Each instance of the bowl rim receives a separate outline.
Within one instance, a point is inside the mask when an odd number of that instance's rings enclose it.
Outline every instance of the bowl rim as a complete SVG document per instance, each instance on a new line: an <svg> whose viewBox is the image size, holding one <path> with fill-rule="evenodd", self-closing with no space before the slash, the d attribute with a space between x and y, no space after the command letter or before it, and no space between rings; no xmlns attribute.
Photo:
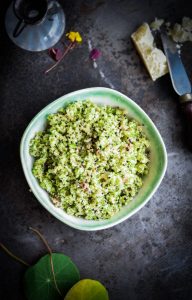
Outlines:
<svg viewBox="0 0 192 300"><path fill-rule="evenodd" d="M58 98L47 105L38 112L32 119L29 123L25 130L21 139L20 146L20 156L22 168L26 179L28 184L34 195L40 203L46 210L63 223L73 228L84 231L96 231L106 229L114 226L124 221L129 218L137 212L143 207L144 207L151 198L155 193L161 183L166 171L167 167L167 154L165 145L163 140L158 130L152 120L138 104L127 96L120 92L116 90L110 88L104 87L91 87L89 88L82 89L68 93ZM145 117L152 127L160 142L162 148L164 160L163 161L163 165L162 169L161 174L158 179L155 186L149 193L145 200L131 211L121 218L110 223L106 224L95 225L94 227L84 226L82 227L81 225L73 223L65 219L61 216L57 214L57 212L50 209L44 202L41 197L36 191L33 187L29 174L25 165L25 160L23 155L25 140L30 130L35 122L41 115L45 110L49 109L53 106L58 102L63 101L67 98L77 94L78 93L92 92L95 91L104 91L118 95L122 97L132 104L134 108L140 111Z"/></svg>

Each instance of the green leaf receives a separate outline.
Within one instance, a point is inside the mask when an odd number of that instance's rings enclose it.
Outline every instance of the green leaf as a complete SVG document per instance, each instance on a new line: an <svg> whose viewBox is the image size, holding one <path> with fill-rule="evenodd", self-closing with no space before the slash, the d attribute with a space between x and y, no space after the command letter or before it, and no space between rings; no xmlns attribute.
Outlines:
<svg viewBox="0 0 192 300"><path fill-rule="evenodd" d="M84 279L75 284L69 291L64 299L65 300L109 300L109 298L108 293L106 289L99 281L88 279Z"/></svg>
<svg viewBox="0 0 192 300"><path fill-rule="evenodd" d="M28 268L26 272L24 277L24 281L25 293L28 300L54 300L63 299L68 291L75 283L79 281L80 277L78 269L68 256L62 254L56 253L52 253L52 259L53 263L56 282L60 292L61 292L62 296L58 293L56 288L50 262L50 253L44 256L33 266Z"/></svg>

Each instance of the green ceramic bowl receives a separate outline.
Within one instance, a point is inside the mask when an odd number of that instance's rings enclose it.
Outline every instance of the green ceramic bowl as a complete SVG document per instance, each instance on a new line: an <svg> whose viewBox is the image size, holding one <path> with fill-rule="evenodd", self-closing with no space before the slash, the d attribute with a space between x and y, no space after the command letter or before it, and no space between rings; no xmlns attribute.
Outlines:
<svg viewBox="0 0 192 300"><path fill-rule="evenodd" d="M77 229L90 231L99 230L111 227L125 220L134 214L148 202L157 189L161 182L165 173L167 164L167 156L165 146L161 137L157 129L151 120L147 115L136 103L126 96L119 92L111 89L100 87L89 88L70 93L56 100L48 105L35 116L26 129L21 141L20 152L22 165L25 176L32 191L41 204L53 215L58 219L72 227ZM41 188L32 173L33 158L29 155L29 142L34 137L35 133L45 128L46 123L46 119L49 114L57 112L58 109L74 101L89 99L94 102L103 105L118 106L127 110L129 116L137 120L144 125L145 131L151 143L151 157L149 174L144 179L144 184L132 202L121 209L122 210L110 219L98 221L90 221L68 215L61 209L54 206L50 200L48 193Z"/></svg>

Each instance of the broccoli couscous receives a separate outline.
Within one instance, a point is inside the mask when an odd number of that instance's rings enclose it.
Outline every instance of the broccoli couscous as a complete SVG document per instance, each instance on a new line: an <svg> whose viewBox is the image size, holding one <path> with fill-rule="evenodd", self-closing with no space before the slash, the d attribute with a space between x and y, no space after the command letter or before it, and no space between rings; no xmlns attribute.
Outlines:
<svg viewBox="0 0 192 300"><path fill-rule="evenodd" d="M136 121L128 117L127 113L122 109L115 107L98 105L86 100L72 103L47 117L47 125L45 130L37 133L30 143L30 153L34 158L34 162L32 172L39 182L40 186L48 192L52 201L56 206L61 208L68 214L91 220L108 219L118 212L122 207L130 202L138 192L143 183L143 176L148 172L149 166L149 151L150 145L141 125Z"/></svg>

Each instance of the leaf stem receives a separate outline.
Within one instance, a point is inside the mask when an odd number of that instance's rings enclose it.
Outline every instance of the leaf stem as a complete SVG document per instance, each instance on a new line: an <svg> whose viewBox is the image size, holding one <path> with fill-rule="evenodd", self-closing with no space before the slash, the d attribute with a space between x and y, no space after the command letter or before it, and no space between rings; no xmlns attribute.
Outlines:
<svg viewBox="0 0 192 300"><path fill-rule="evenodd" d="M16 256L10 251L1 243L0 242L0 247L11 257L17 261L28 267L30 266L28 263Z"/></svg>
<svg viewBox="0 0 192 300"><path fill-rule="evenodd" d="M49 253L52 254L52 251L46 240L40 232L40 231L32 227L29 227L29 229L36 233L43 242L48 250Z"/></svg>
<svg viewBox="0 0 192 300"><path fill-rule="evenodd" d="M71 42L67 47L62 56L60 59L61 60L59 60L48 69L45 71L45 75L46 74L52 70L59 64L69 51L70 50L72 50L75 46L75 42Z"/></svg>
<svg viewBox="0 0 192 300"><path fill-rule="evenodd" d="M46 240L43 236L39 231L40 230L35 229L31 227L29 227L29 229L36 233L45 245L48 250L48 251L50 255L50 261L52 273L54 282L57 292L61 295L62 295L61 292L58 287L55 276L53 261L52 256L52 251Z"/></svg>

